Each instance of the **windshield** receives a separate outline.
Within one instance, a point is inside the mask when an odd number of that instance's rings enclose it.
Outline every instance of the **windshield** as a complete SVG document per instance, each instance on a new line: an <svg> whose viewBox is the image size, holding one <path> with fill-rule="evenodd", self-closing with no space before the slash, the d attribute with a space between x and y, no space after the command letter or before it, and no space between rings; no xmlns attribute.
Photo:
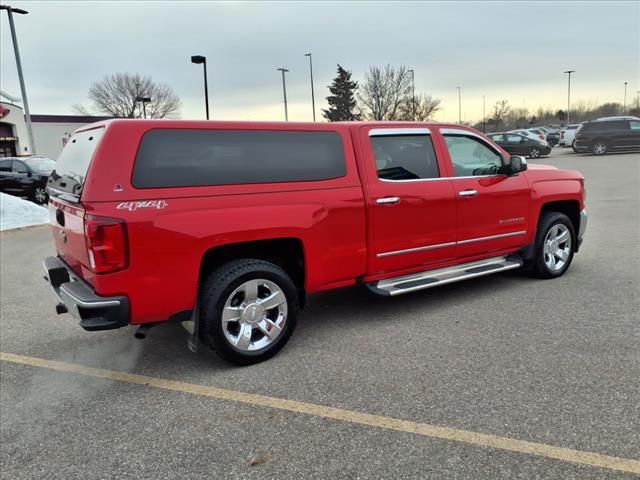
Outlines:
<svg viewBox="0 0 640 480"><path fill-rule="evenodd" d="M56 163L51 159L44 157L33 157L24 160L31 170L38 172L51 172L55 167Z"/></svg>

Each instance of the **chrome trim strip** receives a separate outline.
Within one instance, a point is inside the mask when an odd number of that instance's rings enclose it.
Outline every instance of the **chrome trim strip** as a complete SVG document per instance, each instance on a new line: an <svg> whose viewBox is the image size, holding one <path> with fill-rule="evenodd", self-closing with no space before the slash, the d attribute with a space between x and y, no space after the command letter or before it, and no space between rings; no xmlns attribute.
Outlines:
<svg viewBox="0 0 640 480"><path fill-rule="evenodd" d="M385 252L377 254L377 258L381 258L385 257L417 252L420 251L425 251L454 246L490 240L510 237L514 236L525 235L527 231L517 231L513 232L485 237L480 237L453 242L446 242L448 243L430 245L394 251Z"/></svg>
<svg viewBox="0 0 640 480"><path fill-rule="evenodd" d="M456 243L459 245L478 242L483 241L497 239L510 237L515 236L524 235L528 232L524 231L516 231L514 232L484 237L473 238L459 241Z"/></svg>
<svg viewBox="0 0 640 480"><path fill-rule="evenodd" d="M377 128L369 131L369 137L378 136L405 135L430 135L431 133L430 129L426 128Z"/></svg>
<svg viewBox="0 0 640 480"><path fill-rule="evenodd" d="M438 244L414 248L395 251L385 252L376 255L379 258L386 257L421 251L433 250L435 249L444 248L456 245L456 242L447 242L449 243Z"/></svg>

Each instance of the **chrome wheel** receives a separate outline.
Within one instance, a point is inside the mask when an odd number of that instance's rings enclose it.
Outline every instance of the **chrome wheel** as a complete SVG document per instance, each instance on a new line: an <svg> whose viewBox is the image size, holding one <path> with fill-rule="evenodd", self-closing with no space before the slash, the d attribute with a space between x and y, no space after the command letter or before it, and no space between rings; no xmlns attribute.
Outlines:
<svg viewBox="0 0 640 480"><path fill-rule="evenodd" d="M540 156L540 150L536 148L531 148L529 155L530 158L539 158Z"/></svg>
<svg viewBox="0 0 640 480"><path fill-rule="evenodd" d="M281 288L274 282L264 279L254 279L241 284L230 294L225 303L222 314L222 326L225 337L230 344L240 351L251 352L263 349L277 340L283 332L287 318L287 299Z"/></svg>
<svg viewBox="0 0 640 480"><path fill-rule="evenodd" d="M601 142L597 142L593 145L592 149L593 153L597 155L601 155L607 152L607 147L605 143Z"/></svg>
<svg viewBox="0 0 640 480"><path fill-rule="evenodd" d="M568 227L562 224L555 224L550 228L545 237L543 248L544 261L550 272L557 272L563 269L570 257L572 244L571 234Z"/></svg>
<svg viewBox="0 0 640 480"><path fill-rule="evenodd" d="M38 204L44 204L47 200L47 196L46 189L43 187L36 187L35 191L34 192L34 198Z"/></svg>

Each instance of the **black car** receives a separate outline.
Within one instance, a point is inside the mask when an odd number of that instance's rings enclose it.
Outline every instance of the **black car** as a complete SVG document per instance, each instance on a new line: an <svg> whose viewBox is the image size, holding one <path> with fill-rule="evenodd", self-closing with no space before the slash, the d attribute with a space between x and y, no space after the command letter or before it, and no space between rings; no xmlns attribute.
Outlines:
<svg viewBox="0 0 640 480"><path fill-rule="evenodd" d="M48 195L46 192L46 185L48 178L55 166L55 162L49 158L43 157L8 157L4 158L0 158L0 191L6 193L26 197L40 204L44 204L48 202Z"/></svg>
<svg viewBox="0 0 640 480"><path fill-rule="evenodd" d="M547 155L551 152L551 148L546 143L515 133L503 132L505 133L495 133L488 135L492 140L503 148L509 153L513 155L519 155L526 156L530 158L539 158L540 156Z"/></svg>
<svg viewBox="0 0 640 480"><path fill-rule="evenodd" d="M613 151L632 150L640 149L640 118L632 117L614 117L612 118L595 120L583 123L577 130L573 147L576 152L581 153L591 152L596 155L602 155Z"/></svg>

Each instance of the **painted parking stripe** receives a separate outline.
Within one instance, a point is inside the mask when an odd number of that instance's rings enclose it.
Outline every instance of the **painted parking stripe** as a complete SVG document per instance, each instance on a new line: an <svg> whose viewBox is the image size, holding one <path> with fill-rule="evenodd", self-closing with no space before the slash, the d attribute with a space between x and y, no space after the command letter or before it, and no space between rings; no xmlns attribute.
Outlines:
<svg viewBox="0 0 640 480"><path fill-rule="evenodd" d="M104 379L208 397L228 401L298 413L372 427L415 434L427 437L458 442L481 447L486 447L549 458L573 463L633 473L640 473L640 460L622 458L596 453L577 450L476 432L381 416L315 404L237 391L210 386L188 383L129 373L89 367L76 364L8 353L0 352L1 361Z"/></svg>

